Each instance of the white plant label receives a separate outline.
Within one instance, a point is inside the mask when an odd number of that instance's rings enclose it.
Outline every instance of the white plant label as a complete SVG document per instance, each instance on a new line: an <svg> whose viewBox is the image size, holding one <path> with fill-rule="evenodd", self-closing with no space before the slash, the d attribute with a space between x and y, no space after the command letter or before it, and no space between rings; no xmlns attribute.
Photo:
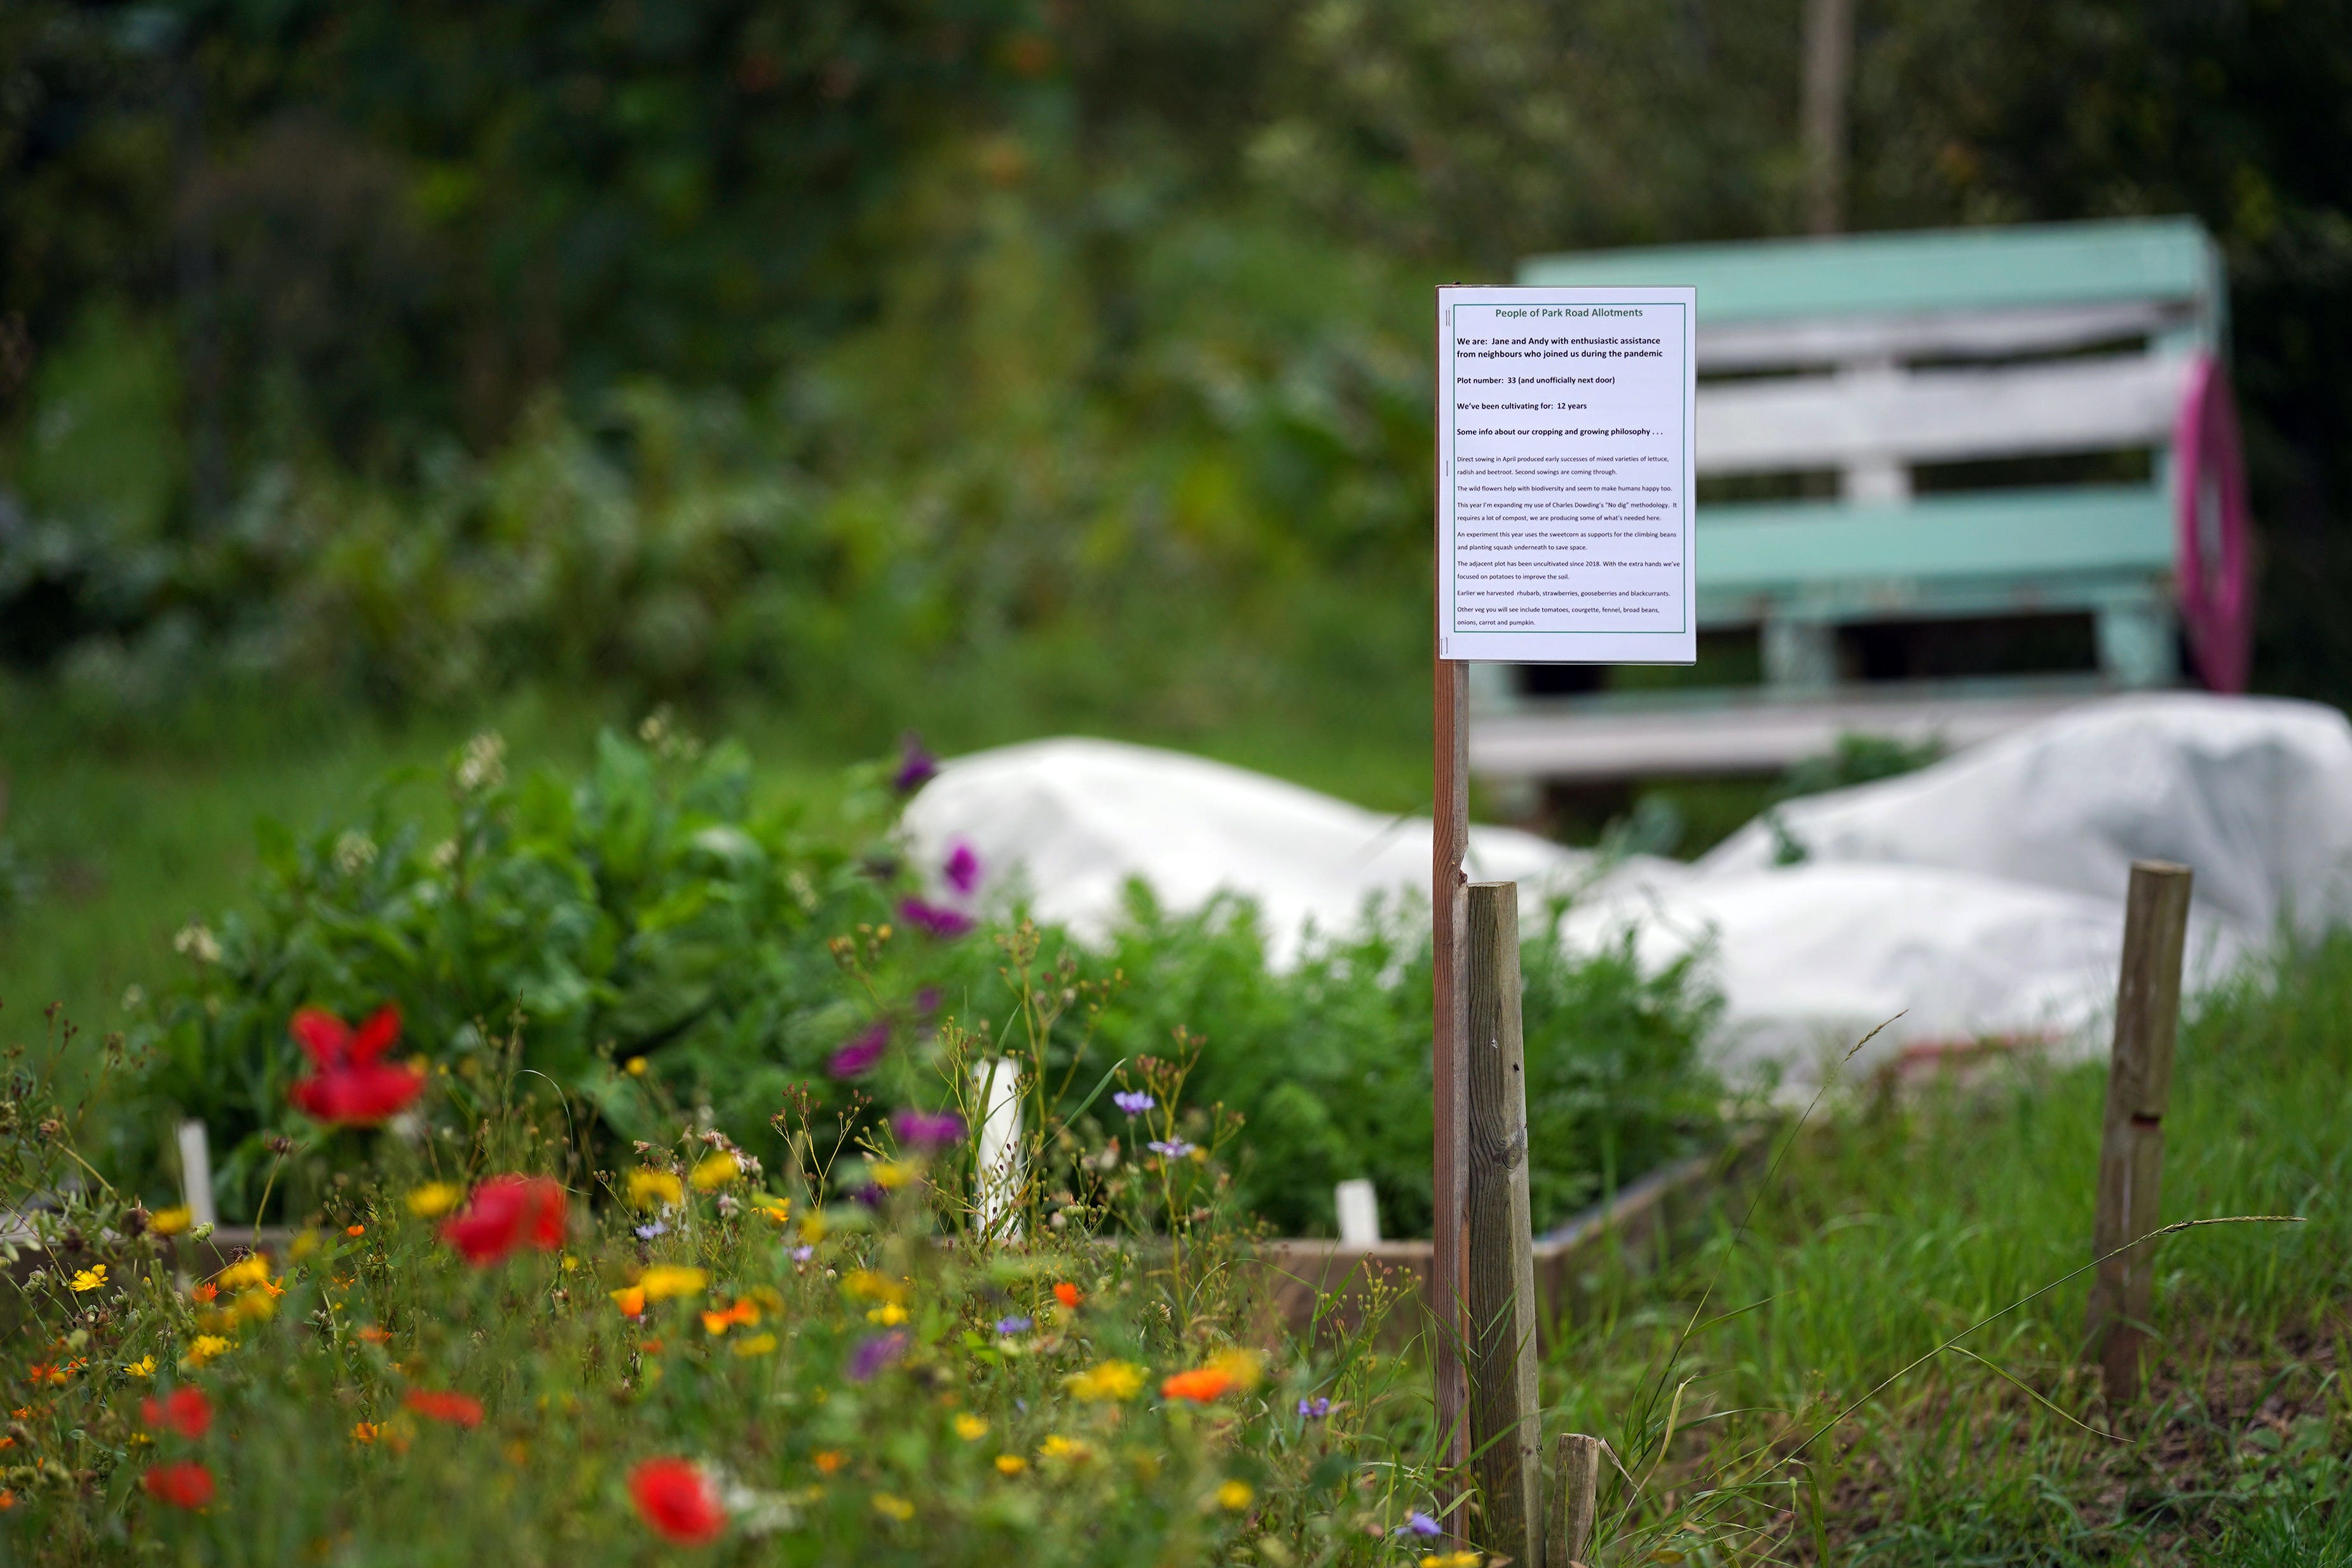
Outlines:
<svg viewBox="0 0 2352 1568"><path fill-rule="evenodd" d="M1438 289L1439 656L1450 660L1524 663L1692 664L1696 656L1694 604L1695 290L1690 287L1445 287Z"/></svg>

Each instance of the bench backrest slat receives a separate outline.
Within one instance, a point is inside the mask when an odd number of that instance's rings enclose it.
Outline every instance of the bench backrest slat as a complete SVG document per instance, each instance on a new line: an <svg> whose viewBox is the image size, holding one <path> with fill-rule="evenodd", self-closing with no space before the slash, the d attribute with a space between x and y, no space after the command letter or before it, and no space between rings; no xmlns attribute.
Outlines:
<svg viewBox="0 0 2352 1568"><path fill-rule="evenodd" d="M2015 367L1841 374L1703 385L1698 396L1697 462L1701 474L1796 472L1883 459L1910 464L2150 447L2167 442L2186 383L2189 362L2177 356L2130 355L2058 361Z"/></svg>

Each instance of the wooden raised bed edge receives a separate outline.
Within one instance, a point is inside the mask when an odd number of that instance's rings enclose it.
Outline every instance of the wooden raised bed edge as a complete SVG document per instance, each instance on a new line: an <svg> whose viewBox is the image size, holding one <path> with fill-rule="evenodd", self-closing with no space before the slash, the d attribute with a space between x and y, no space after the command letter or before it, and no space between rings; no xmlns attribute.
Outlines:
<svg viewBox="0 0 2352 1568"><path fill-rule="evenodd" d="M1588 1291L1587 1278L1610 1249L1624 1266L1642 1269L1675 1229L1761 1172L1774 1124L1742 1127L1719 1148L1655 1170L1534 1240L1539 1343L1548 1346L1559 1320L1570 1315ZM1423 1239L1351 1246L1328 1238L1262 1241L1242 1266L1263 1270L1269 1313L1292 1333L1327 1336L1360 1328L1376 1291L1402 1294L1381 1322L1378 1338L1383 1345L1400 1345L1420 1335L1428 1322L1433 1243Z"/></svg>

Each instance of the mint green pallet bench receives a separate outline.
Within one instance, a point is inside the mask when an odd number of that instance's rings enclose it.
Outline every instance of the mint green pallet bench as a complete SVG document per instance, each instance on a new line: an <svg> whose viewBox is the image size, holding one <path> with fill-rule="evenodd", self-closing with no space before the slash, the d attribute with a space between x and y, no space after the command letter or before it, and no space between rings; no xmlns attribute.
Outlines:
<svg viewBox="0 0 2352 1568"><path fill-rule="evenodd" d="M1859 721L1881 732L1978 739L2102 691L2177 685L2184 607L2200 675L2225 690L2242 684L2245 636L2243 505L2225 387L2215 371L2227 319L2219 250L2191 219L2123 221L1621 251L1538 257L1520 267L1528 284L1693 284L1697 289L1697 461L1701 479L1834 475L1834 495L1817 499L1700 505L1696 526L1701 630L1755 629L1765 682L1760 687L1656 697L1536 699L1516 695L1502 667L1480 667L1471 743L1472 767L1491 776L1556 779L1770 769L1822 748ZM2095 632L2096 674L1937 688L1839 682L1840 626L2053 614L2087 615ZM1919 466L2146 452L2147 481L1915 492ZM2209 491L2193 528L2182 524L2180 486ZM2184 469L2179 446L2202 431L2214 436ZM2196 537L2206 558L2183 569L2181 538ZM2184 606L2184 576L2201 596Z"/></svg>

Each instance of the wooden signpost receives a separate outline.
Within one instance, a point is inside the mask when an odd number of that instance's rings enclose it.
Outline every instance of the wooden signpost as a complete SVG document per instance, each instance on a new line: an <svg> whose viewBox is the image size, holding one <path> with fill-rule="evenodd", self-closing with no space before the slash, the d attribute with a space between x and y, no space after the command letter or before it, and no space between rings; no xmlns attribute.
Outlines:
<svg viewBox="0 0 2352 1568"><path fill-rule="evenodd" d="M1435 622L1433 870L1433 1368L1438 1420L1456 1474L1477 1473L1486 1511L1475 1536L1528 1564L1544 1561L1526 1161L1524 1077L1518 1003L1516 887L1471 883L1467 794L1468 664L1475 662L1601 664L1696 662L1694 292L1690 287L1439 287L1436 301ZM1457 1538L1470 1534L1457 1511L1448 1518Z"/></svg>

